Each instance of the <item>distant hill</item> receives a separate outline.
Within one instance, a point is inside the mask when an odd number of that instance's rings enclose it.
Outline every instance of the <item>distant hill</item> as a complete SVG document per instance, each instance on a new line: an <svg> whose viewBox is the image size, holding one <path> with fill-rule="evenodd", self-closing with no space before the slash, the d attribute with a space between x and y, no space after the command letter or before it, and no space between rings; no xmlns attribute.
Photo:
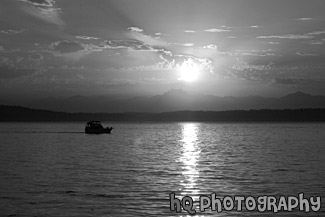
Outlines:
<svg viewBox="0 0 325 217"><path fill-rule="evenodd" d="M197 121L206 122L210 121L217 122L276 122L282 121L295 122L302 122L306 121L321 122L325 122L325 109L317 109L275 110L264 109L262 110L244 110L222 111L181 111L157 113L75 113L57 112L46 110L41 110L33 109L17 106L8 106L0 105L0 122L29 122L52 121L81 121L85 122L91 120L114 121L135 121L139 122L146 121Z"/></svg>
<svg viewBox="0 0 325 217"><path fill-rule="evenodd" d="M258 96L236 97L222 97L211 95L193 94L180 90L173 89L161 95L132 97L104 96L74 96L66 98L57 98L51 97L20 104L18 105L36 109L42 109L56 111L94 113L110 113L133 112L167 112L183 110L206 110L213 111L263 109L289 109L312 108L325 108L325 96L315 96L300 92L293 93L279 98L270 98ZM9 105L17 105L17 103L10 103Z"/></svg>

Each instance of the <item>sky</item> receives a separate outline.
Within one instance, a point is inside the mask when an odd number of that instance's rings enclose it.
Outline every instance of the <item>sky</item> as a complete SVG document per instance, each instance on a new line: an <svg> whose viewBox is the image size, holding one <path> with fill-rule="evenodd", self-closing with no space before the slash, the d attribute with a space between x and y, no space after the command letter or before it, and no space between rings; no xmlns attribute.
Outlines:
<svg viewBox="0 0 325 217"><path fill-rule="evenodd" d="M89 95L150 95L161 94L171 89L182 89L186 91L221 96L246 96L250 95L271 96L280 96L297 91L302 91L317 95L325 95L325 2L320 0L165 0L8 0L0 0L0 97L31 97Z"/></svg>

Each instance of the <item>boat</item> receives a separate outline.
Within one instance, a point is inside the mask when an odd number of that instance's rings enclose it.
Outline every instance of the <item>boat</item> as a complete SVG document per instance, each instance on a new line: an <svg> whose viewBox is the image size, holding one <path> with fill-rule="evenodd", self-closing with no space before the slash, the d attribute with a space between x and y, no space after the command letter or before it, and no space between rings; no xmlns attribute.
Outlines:
<svg viewBox="0 0 325 217"><path fill-rule="evenodd" d="M101 134L103 133L110 134L113 128L114 127L103 127L100 121L88 121L86 124L85 129L85 133L90 134Z"/></svg>

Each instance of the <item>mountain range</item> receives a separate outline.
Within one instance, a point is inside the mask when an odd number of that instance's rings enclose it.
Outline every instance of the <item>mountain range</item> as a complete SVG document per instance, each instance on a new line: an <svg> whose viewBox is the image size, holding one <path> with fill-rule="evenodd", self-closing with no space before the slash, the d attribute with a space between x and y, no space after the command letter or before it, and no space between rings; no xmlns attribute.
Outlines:
<svg viewBox="0 0 325 217"><path fill-rule="evenodd" d="M179 111L185 110L200 111L216 111L262 109L290 109L313 108L325 108L325 96L316 96L301 92L296 92L282 97L276 98L256 96L240 97L223 97L211 95L196 94L192 94L179 89L173 89L161 95L142 97L134 97L124 98L113 96L74 96L66 98L60 98L50 97L23 103L19 105L36 109L43 109L55 111L72 112L105 113L141 112L154 112L152 113ZM18 105L13 103L4 103L8 105Z"/></svg>
<svg viewBox="0 0 325 217"><path fill-rule="evenodd" d="M134 112L130 113L76 113L58 112L47 110L32 109L19 106L10 106L0 105L0 122L81 122L85 122L91 120L99 120L107 122L182 122L186 121L195 122L325 122L325 109L298 109L292 110L288 109L282 110L272 110L268 109L256 110L244 110L222 111L181 111L157 113L138 113Z"/></svg>

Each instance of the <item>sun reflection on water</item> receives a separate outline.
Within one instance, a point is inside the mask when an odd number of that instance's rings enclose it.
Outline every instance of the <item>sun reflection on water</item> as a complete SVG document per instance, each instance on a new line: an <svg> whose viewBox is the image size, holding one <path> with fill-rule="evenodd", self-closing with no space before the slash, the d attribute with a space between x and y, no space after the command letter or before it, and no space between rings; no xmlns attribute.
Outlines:
<svg viewBox="0 0 325 217"><path fill-rule="evenodd" d="M199 196L199 188L197 185L197 181L199 177L199 172L197 166L201 151L199 145L198 136L199 124L195 123L186 123L183 124L181 144L181 152L180 161L182 164L182 174L184 178L181 182L182 187L181 191L181 195L185 196L186 195L190 196L195 200L193 201L198 201Z"/></svg>

